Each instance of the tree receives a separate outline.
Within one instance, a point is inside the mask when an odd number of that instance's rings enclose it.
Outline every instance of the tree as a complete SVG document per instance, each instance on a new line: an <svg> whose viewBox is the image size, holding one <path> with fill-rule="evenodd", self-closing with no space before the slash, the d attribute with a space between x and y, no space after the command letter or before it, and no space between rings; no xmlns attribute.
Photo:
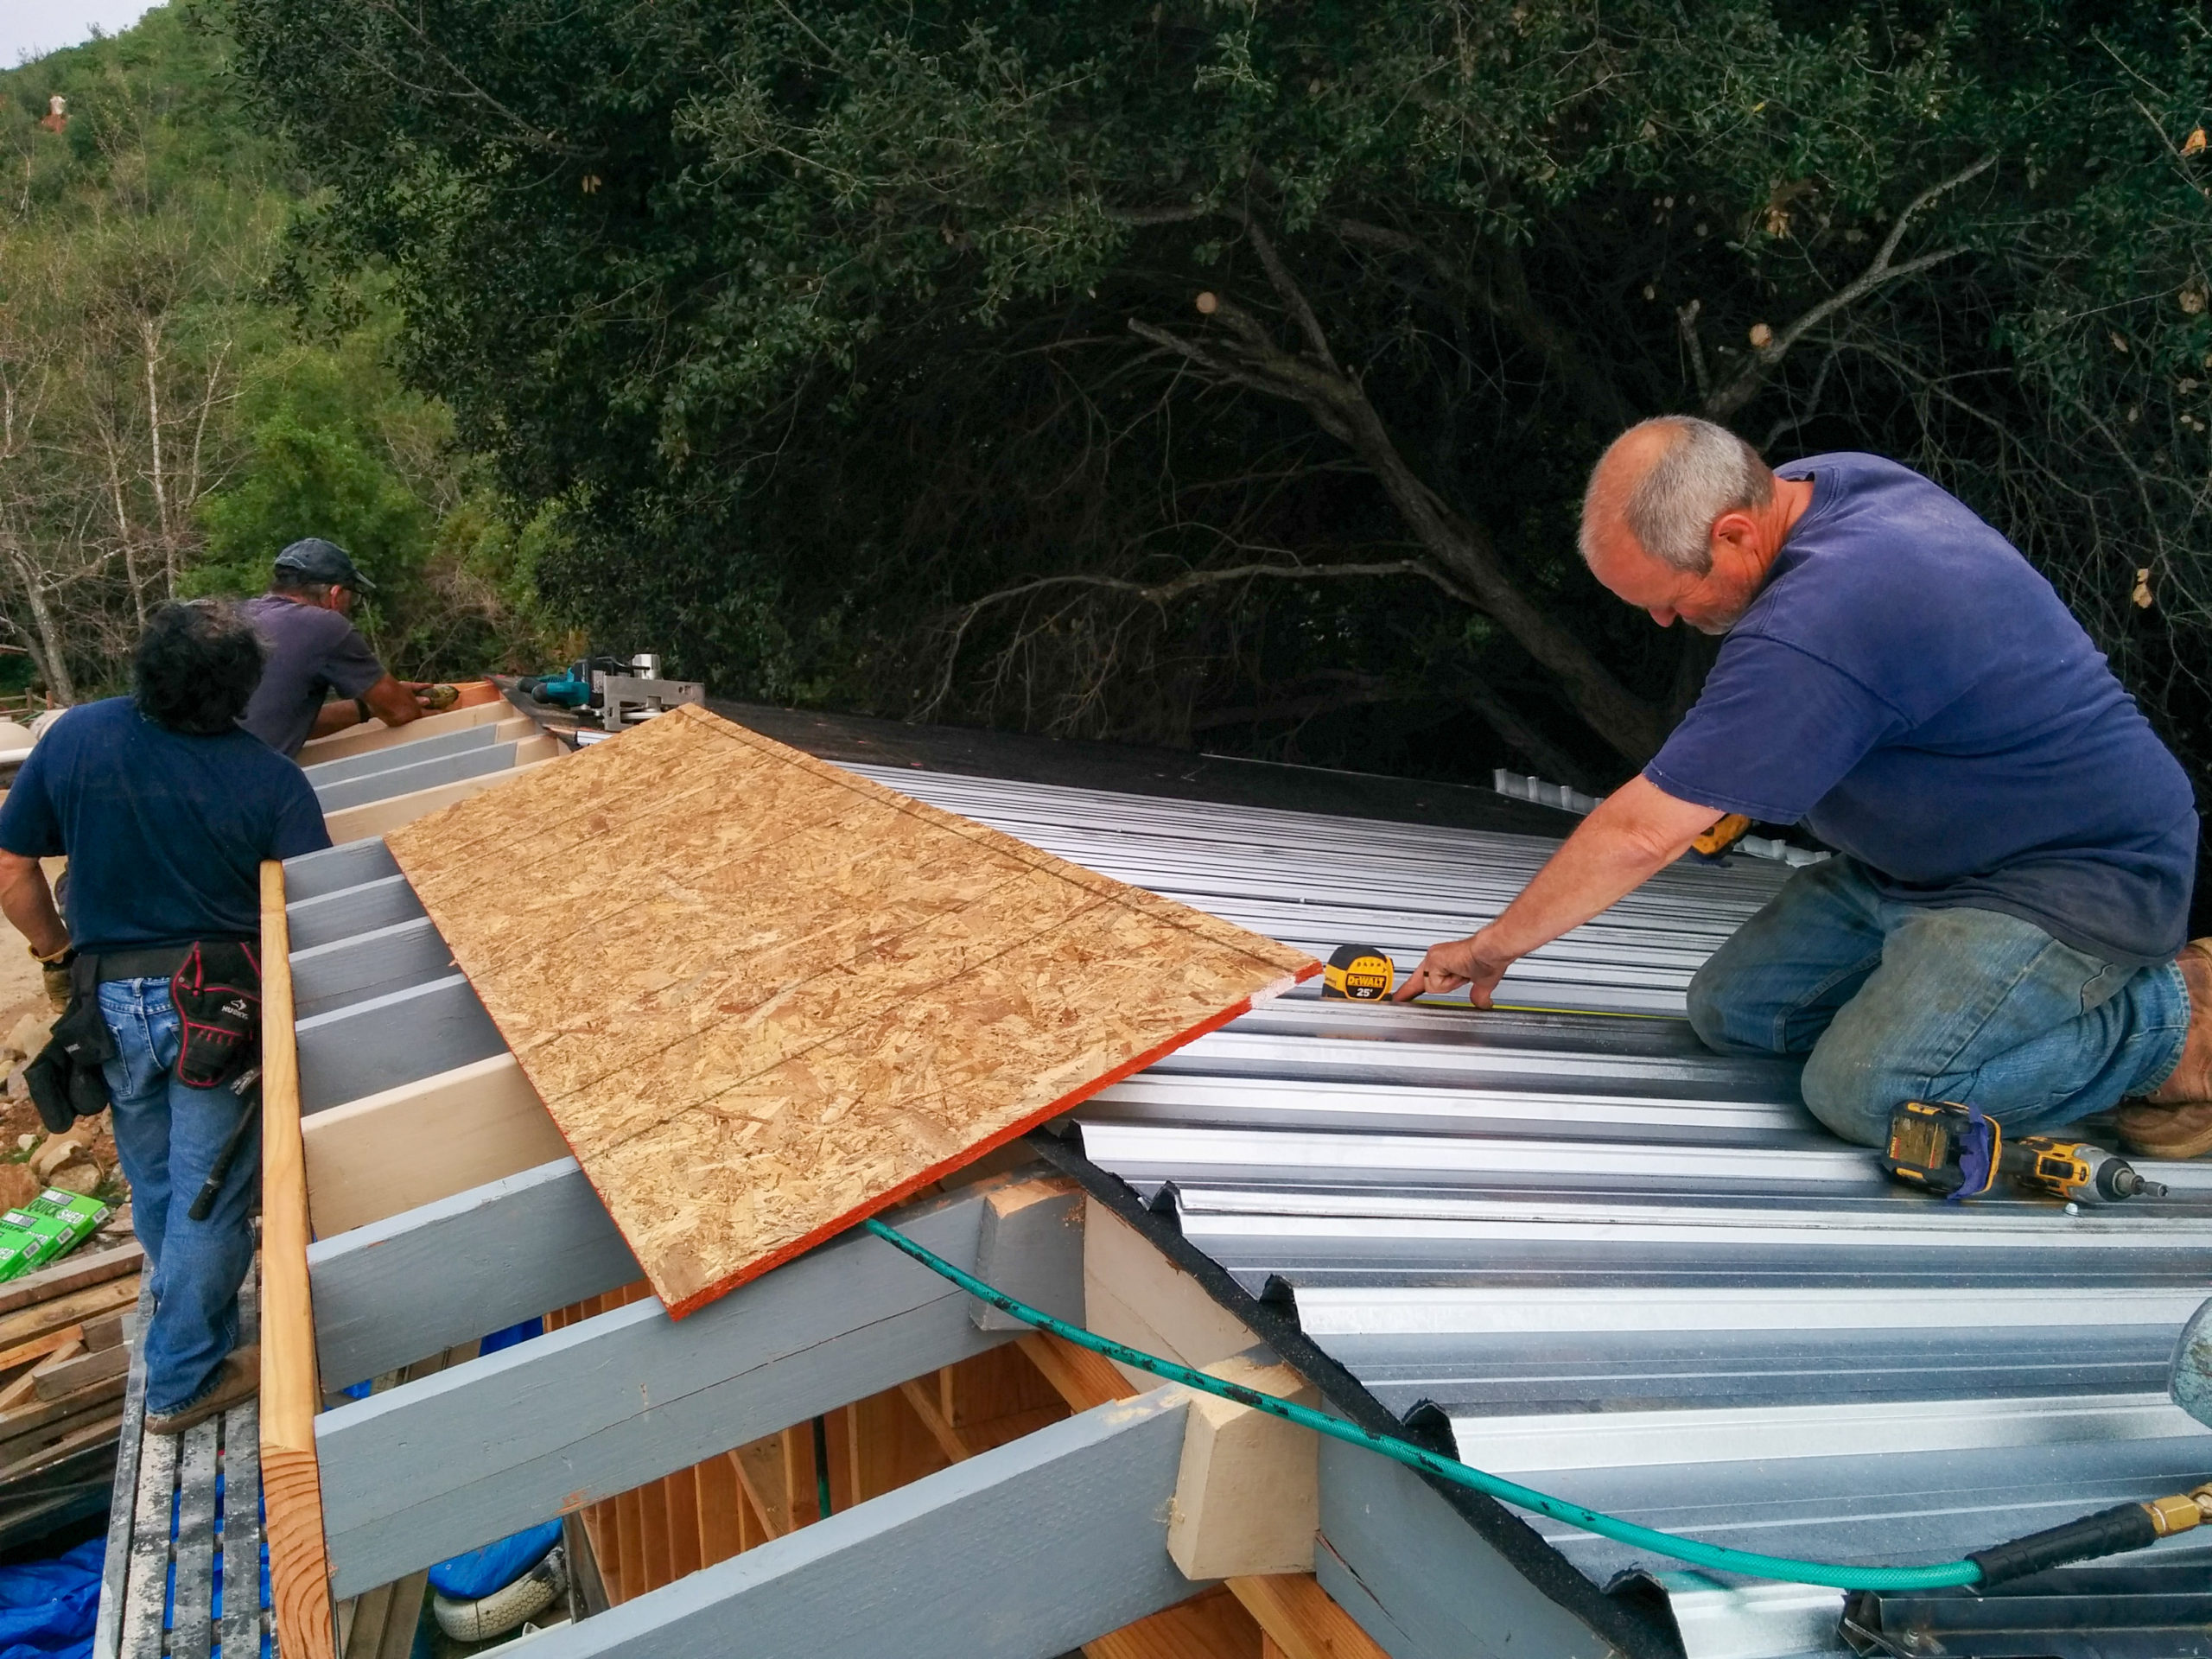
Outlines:
<svg viewBox="0 0 2212 1659"><path fill-rule="evenodd" d="M349 540L393 582L365 620L412 671L454 672L537 658L539 620L517 621L527 577L471 571L478 544L512 544L518 526L472 458L452 447L447 412L399 386L386 359L391 315L373 282L323 283L308 314L277 301L282 238L304 182L237 109L223 36L172 10L157 10L135 29L0 75L0 169L20 185L0 207L0 642L27 652L48 695L64 702L117 686L151 606L183 593L259 591L276 549L310 530ZM67 97L72 118L60 131L39 124L50 92ZM444 620L454 584L467 590L464 625Z"/></svg>
<svg viewBox="0 0 2212 1659"><path fill-rule="evenodd" d="M2071 594L2112 594L2111 538L2154 547L2168 679L2133 681L2172 734L2190 742L2207 575L2202 520L2176 511L2206 455L2177 365L2202 355L2206 156L2187 149L2209 60L2203 19L2158 6L1936 5L1384 1L1360 7L784 4L231 0L245 74L332 197L321 246L394 271L410 376L440 390L523 498L574 501L579 538L546 578L606 626L663 630L693 669L770 688L874 683L878 702L1006 712L1077 730L1201 730L1214 714L1419 696L1393 670L1408 659L1514 748L1611 774L1650 753L1699 681L1700 642L1660 647L1598 595L1571 550L1579 477L1606 436L1640 414L1700 408L1761 442L1878 448L1919 461L2012 531ZM2170 416L2154 446L2131 437L2088 335L2102 315ZM1016 453L1050 467L1081 505L1017 488L986 496ZM2126 665L2150 661L2104 604L2083 613ZM1055 550L1036 526L1077 522Z"/></svg>

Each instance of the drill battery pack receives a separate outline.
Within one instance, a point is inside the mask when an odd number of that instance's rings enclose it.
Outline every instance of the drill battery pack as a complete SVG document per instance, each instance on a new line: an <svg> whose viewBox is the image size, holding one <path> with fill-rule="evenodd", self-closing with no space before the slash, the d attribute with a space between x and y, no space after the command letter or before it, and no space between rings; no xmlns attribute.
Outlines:
<svg viewBox="0 0 2212 1659"><path fill-rule="evenodd" d="M1955 1103L1914 1102L1903 1103L1893 1115L1887 1144L1879 1161L1894 1178L1946 1197L1970 1198L1986 1193L1994 1185L1999 1171L2004 1139L1999 1125L1974 1109Z"/></svg>

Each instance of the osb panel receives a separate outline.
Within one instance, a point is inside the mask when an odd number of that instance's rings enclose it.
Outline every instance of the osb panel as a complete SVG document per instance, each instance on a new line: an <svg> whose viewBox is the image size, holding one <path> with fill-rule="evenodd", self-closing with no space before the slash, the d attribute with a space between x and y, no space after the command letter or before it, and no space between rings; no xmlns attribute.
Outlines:
<svg viewBox="0 0 2212 1659"><path fill-rule="evenodd" d="M671 1312L680 1316L1071 1105L1319 968L1302 953L1065 861L686 706L537 772L392 832L390 847Z"/></svg>

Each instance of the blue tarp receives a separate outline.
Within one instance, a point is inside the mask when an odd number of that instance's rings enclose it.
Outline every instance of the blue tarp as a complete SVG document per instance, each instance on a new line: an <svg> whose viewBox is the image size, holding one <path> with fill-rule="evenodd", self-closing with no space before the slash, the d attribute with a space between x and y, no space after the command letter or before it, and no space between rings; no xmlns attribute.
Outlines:
<svg viewBox="0 0 2212 1659"><path fill-rule="evenodd" d="M0 1567L0 1659L80 1659L90 1655L99 1601L105 1541L98 1537L79 1545L54 1560Z"/></svg>
<svg viewBox="0 0 2212 1659"><path fill-rule="evenodd" d="M435 1565L429 1572L429 1583L439 1593L456 1601L474 1601L491 1594L520 1579L540 1562L561 1540L562 1522L556 1519Z"/></svg>

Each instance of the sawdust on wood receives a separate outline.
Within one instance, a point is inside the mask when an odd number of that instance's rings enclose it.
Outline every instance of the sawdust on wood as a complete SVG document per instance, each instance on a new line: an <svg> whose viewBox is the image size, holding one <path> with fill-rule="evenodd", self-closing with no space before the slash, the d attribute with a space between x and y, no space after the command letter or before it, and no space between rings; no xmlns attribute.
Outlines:
<svg viewBox="0 0 2212 1659"><path fill-rule="evenodd" d="M391 849L671 1313L687 1312L1058 1112L1319 967L1303 953L1063 861L687 706L559 764L391 833Z"/></svg>

